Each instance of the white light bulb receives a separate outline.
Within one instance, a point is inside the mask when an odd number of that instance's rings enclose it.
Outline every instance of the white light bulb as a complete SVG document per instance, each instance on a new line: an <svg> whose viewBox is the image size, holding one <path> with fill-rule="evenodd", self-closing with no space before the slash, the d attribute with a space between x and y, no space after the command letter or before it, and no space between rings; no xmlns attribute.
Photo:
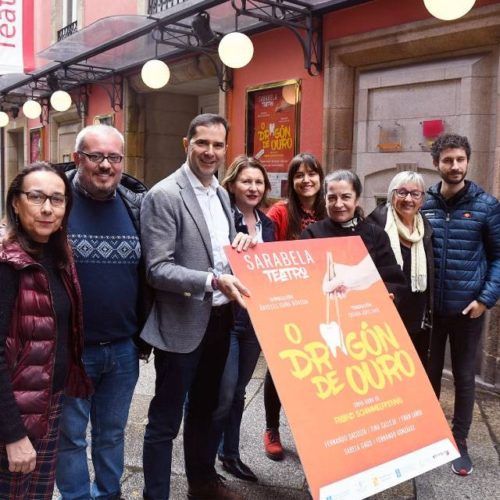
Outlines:
<svg viewBox="0 0 500 500"><path fill-rule="evenodd" d="M7 113L3 111L0 111L0 128L3 127L5 127L9 122L9 118Z"/></svg>
<svg viewBox="0 0 500 500"><path fill-rule="evenodd" d="M170 78L170 71L167 65L162 61L156 59L152 59L154 60L147 61L143 66L141 70L141 77L145 85L153 89L158 89L164 87L168 82Z"/></svg>
<svg viewBox="0 0 500 500"><path fill-rule="evenodd" d="M50 100L51 106L57 111L63 112L67 110L71 107L72 101L70 94L68 92L61 90L57 90L51 95Z"/></svg>
<svg viewBox="0 0 500 500"><path fill-rule="evenodd" d="M426 7L430 14L439 19L447 21L457 19L468 13L472 8L476 0L424 0L425 7Z"/></svg>
<svg viewBox="0 0 500 500"><path fill-rule="evenodd" d="M23 113L27 118L34 119L38 118L41 114L42 108L41 110L41 106L37 101L31 100L27 100L23 105L22 110L23 108Z"/></svg>
<svg viewBox="0 0 500 500"><path fill-rule="evenodd" d="M253 44L250 38L245 34L238 32L233 32L225 35L220 42L218 48L219 57L225 66L232 68L241 68L247 65L251 60L253 56L254 50Z"/></svg>

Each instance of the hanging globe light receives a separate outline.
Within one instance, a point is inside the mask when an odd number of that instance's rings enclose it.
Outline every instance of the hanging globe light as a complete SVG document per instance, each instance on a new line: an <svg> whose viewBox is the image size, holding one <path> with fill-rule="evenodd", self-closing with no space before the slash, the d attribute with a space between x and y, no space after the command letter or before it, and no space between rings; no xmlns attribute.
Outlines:
<svg viewBox="0 0 500 500"><path fill-rule="evenodd" d="M282 96L286 103L293 105L297 104L298 96L298 94L297 89L295 84L288 84L290 85L285 85L282 89Z"/></svg>
<svg viewBox="0 0 500 500"><path fill-rule="evenodd" d="M0 111L0 128L5 127L9 122L9 118L7 113L3 111Z"/></svg>
<svg viewBox="0 0 500 500"><path fill-rule="evenodd" d="M476 0L424 0L425 7L426 7L430 14L439 19L447 21L457 19L468 13L474 5Z"/></svg>
<svg viewBox="0 0 500 500"><path fill-rule="evenodd" d="M42 109L40 104L36 101L31 99L26 101L23 105L22 110L23 108L23 113L26 117L30 119L34 119L38 118L41 114Z"/></svg>
<svg viewBox="0 0 500 500"><path fill-rule="evenodd" d="M253 44L250 38L245 34L238 32L233 32L225 35L221 40L218 47L219 56L222 62L228 67L237 69L246 66L251 60L253 56L254 50Z"/></svg>
<svg viewBox="0 0 500 500"><path fill-rule="evenodd" d="M72 104L72 100L70 95L68 92L61 90L57 90L51 95L50 99L50 103L54 110L62 112L66 111L70 108Z"/></svg>
<svg viewBox="0 0 500 500"><path fill-rule="evenodd" d="M143 66L141 70L141 77L145 85L153 89L159 89L165 86L168 82L170 78L170 71L167 65L162 61L157 59L153 59L146 62Z"/></svg>

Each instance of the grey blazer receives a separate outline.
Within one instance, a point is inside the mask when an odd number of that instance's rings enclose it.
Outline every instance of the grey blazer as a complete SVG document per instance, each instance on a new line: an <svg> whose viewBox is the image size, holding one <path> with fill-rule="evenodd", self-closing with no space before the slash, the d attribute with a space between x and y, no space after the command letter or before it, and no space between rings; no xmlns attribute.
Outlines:
<svg viewBox="0 0 500 500"><path fill-rule="evenodd" d="M214 268L213 255L209 231L195 193L182 166L168 177L155 185L146 195L141 208L141 227L142 249L144 255L147 280L154 290L155 294L153 306L140 337L153 346L166 351L181 353L189 353L198 347L203 337L208 323L212 305L212 293L205 292L205 286L209 269ZM236 233L230 207L229 196L223 188L218 188L218 194L230 226L230 242L234 239Z"/></svg>

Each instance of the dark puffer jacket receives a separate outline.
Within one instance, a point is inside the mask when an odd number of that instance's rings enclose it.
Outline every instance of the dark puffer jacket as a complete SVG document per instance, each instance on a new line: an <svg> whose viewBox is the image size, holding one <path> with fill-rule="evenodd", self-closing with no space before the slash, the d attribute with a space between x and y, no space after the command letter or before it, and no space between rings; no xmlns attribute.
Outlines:
<svg viewBox="0 0 500 500"><path fill-rule="evenodd" d="M48 427L48 413L51 396L56 347L56 320L47 274L43 267L25 252L17 242L0 244L0 262L10 265L19 273L19 292L12 315L12 319L5 345L5 358L10 373L13 392L23 422L29 436L36 439L45 436ZM65 394L74 397L85 398L91 395L93 391L92 384L85 372L81 358L83 349L82 304L74 265L61 270L61 277L72 306L70 330L68 372L65 385Z"/></svg>
<svg viewBox="0 0 500 500"><path fill-rule="evenodd" d="M435 271L435 292L434 309L437 314L448 316L459 314L472 300L477 300L490 308L495 304L500 295L500 205L497 199L484 191L481 187L472 182L468 183L468 189L458 202L450 208L440 194L441 182L428 189L428 195L421 211L433 227L433 240Z"/></svg>

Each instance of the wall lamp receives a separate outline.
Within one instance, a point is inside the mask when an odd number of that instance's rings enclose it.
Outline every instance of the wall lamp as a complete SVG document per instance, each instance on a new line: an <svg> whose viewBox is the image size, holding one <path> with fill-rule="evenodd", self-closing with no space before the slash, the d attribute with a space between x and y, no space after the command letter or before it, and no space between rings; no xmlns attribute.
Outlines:
<svg viewBox="0 0 500 500"><path fill-rule="evenodd" d="M230 87L231 83L225 68L220 68L220 65L213 56L217 51L224 66L228 68L241 68L249 63L253 55L253 45L249 37L236 31L225 35L213 31L210 25L210 15L205 10L195 15L190 25L179 23L161 27L154 31L152 35L156 45L156 58L146 62L141 69L141 77L145 85L153 89L160 89L168 83L170 76L170 71L166 63L158 59L158 44L166 44L184 50L202 53L209 58L216 71L219 82L219 87L226 92ZM219 41L218 51L213 47Z"/></svg>
<svg viewBox="0 0 500 500"><path fill-rule="evenodd" d="M447 21L454 20L464 16L471 10L474 5L476 0L424 0L424 4L430 14L439 19Z"/></svg>

